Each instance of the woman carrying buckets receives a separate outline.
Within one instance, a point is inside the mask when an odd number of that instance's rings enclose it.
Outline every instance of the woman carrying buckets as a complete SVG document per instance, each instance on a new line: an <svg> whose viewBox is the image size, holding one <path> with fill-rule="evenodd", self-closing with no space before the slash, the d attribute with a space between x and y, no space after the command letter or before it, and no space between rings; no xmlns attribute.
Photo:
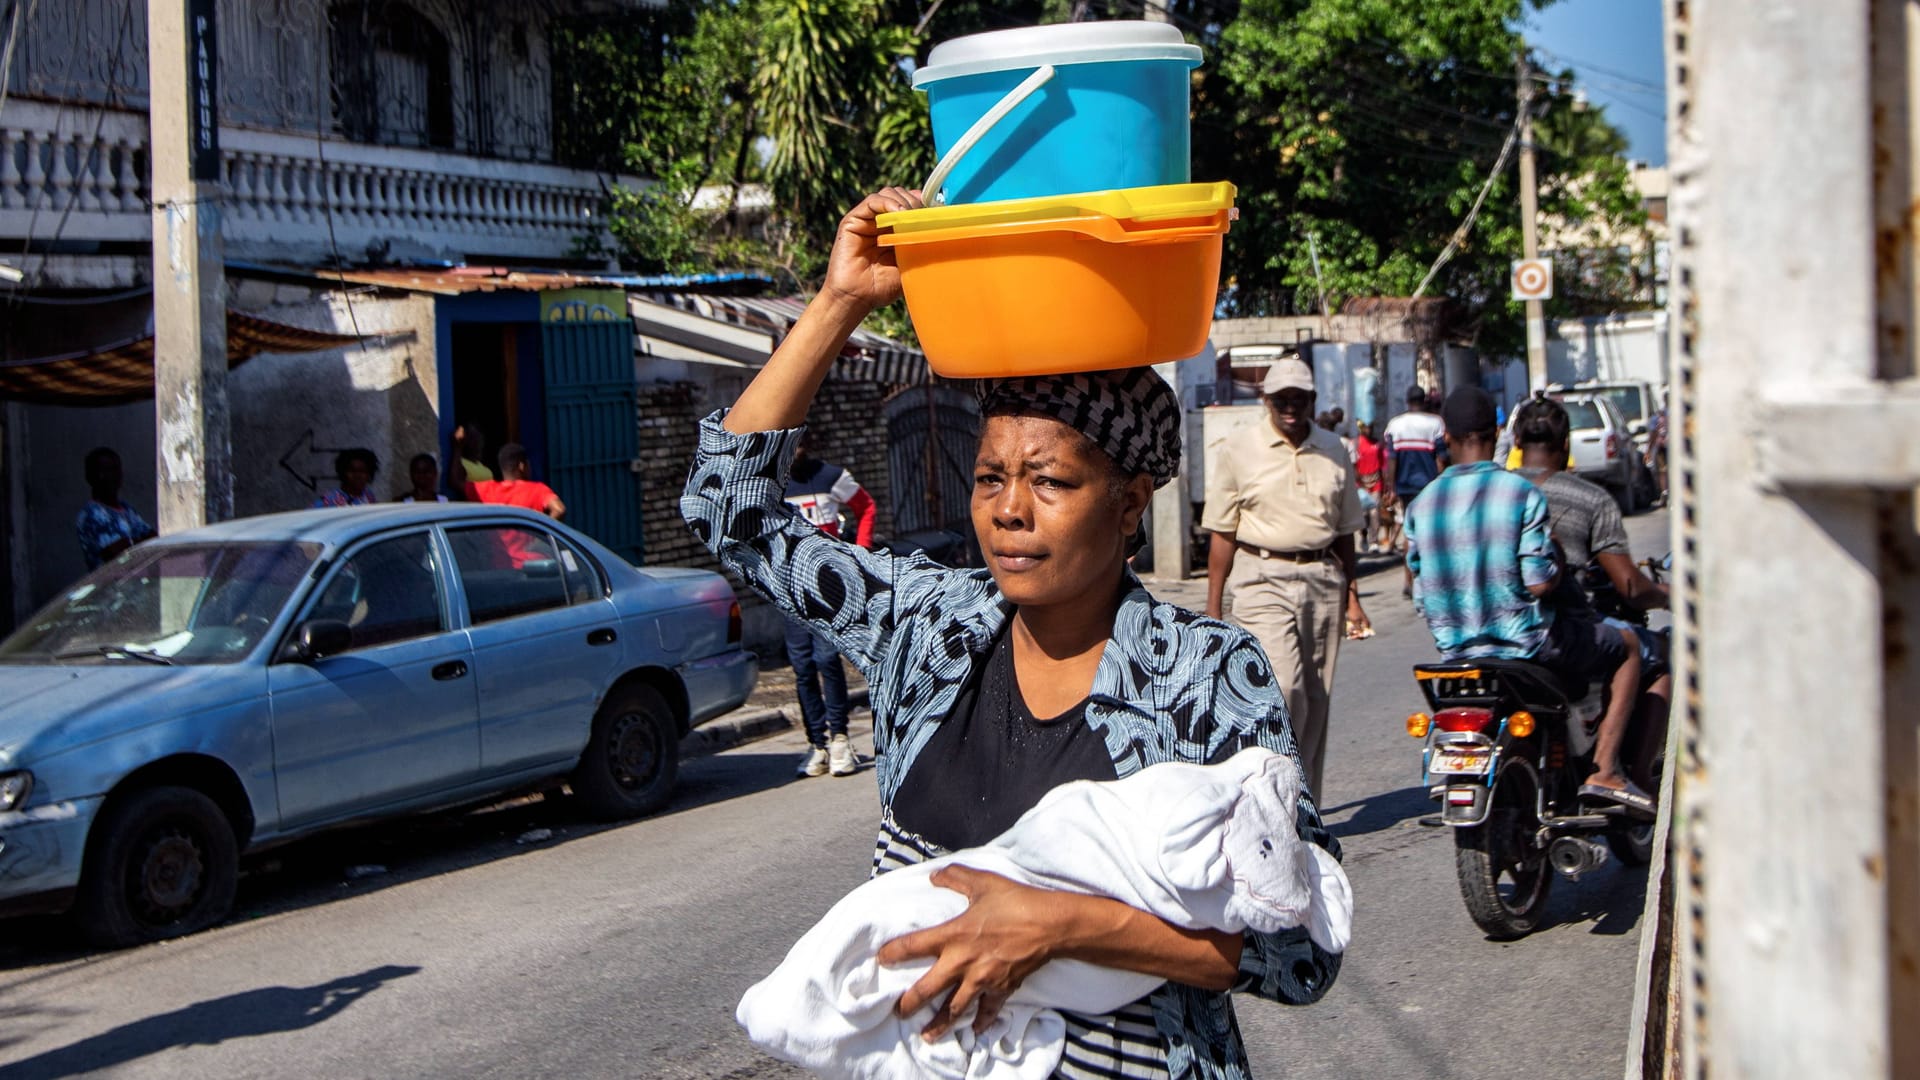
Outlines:
<svg viewBox="0 0 1920 1080"><path fill-rule="evenodd" d="M1160 761L1217 762L1252 744L1292 754L1295 741L1264 654L1245 631L1154 600L1127 567L1150 496L1178 468L1181 418L1176 396L1150 368L985 380L971 513L987 570L948 570L924 558L863 549L815 530L783 503L784 472L813 398L850 335L868 313L899 296L899 276L875 223L879 214L918 207L917 193L892 188L867 198L840 223L824 288L732 409L706 418L681 509L699 537L760 594L831 639L869 680L882 811L876 873L984 842L1005 829L1057 783L1118 778ZM931 972L898 1003L901 1016L945 999L929 1030L937 1036L977 1005L982 1028L1025 975L1062 956L1167 978L1151 996L1106 1017L1068 1017L1066 1075L1191 1076L1222 1080L1248 1075L1227 995L1233 989L1296 1005L1319 1000L1340 966L1301 931L1238 935L1184 930L1110 900L1030 889L990 874L951 868L933 880L968 896L972 906L956 921L883 947L880 963L937 956ZM1338 855L1309 798L1300 800L1297 833ZM1012 674L1005 694L982 694L983 678L999 664Z"/></svg>
<svg viewBox="0 0 1920 1080"><path fill-rule="evenodd" d="M1122 778L1159 762L1218 763L1250 745L1295 754L1289 719L1263 652L1247 632L1153 599L1128 567L1152 492L1177 472L1182 414L1176 394L1146 365L1198 354L1207 336L1232 185L1187 184L1187 84L1200 52L1164 24L1102 23L1008 31L942 44L914 78L929 94L942 163L930 187L945 205L926 206L918 192L891 187L865 199L840 222L823 288L732 408L706 418L681 509L705 544L771 602L833 640L870 683L882 815L874 869L878 874L991 840L1062 782ZM932 959L930 971L897 1002L901 1018L936 1005L925 1036L942 1037L964 1016L981 1032L1025 978L1051 959L1070 958L1165 978L1157 991L1107 1016L1067 1016L1066 1054L1055 1076L1245 1078L1248 1068L1227 994L1235 990L1298 1006L1320 999L1341 962L1300 931L1234 934L1184 929L1106 898L1045 891L956 865L930 879L969 898L968 911L951 922L883 945L879 964ZM904 292L931 365L945 375L976 378L982 416L970 513L986 570L952 570L923 558L860 548L811 528L783 503L784 472L812 401L854 328ZM1292 824L1300 838L1339 854L1306 794ZM1144 186L1098 192L1116 177Z"/></svg>

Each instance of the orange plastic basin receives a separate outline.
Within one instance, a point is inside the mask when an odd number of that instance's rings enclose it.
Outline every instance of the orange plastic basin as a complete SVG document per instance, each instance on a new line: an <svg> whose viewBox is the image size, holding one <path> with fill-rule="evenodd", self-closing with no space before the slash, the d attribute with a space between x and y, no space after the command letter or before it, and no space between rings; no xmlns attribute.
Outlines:
<svg viewBox="0 0 1920 1080"><path fill-rule="evenodd" d="M883 234L879 242L895 250L908 309L931 368L945 378L980 378L1063 373L1146 365L1194 356L1205 346L1216 301L1223 242L1235 213L1228 208L1208 215L1145 223L1089 213L1055 219Z"/></svg>

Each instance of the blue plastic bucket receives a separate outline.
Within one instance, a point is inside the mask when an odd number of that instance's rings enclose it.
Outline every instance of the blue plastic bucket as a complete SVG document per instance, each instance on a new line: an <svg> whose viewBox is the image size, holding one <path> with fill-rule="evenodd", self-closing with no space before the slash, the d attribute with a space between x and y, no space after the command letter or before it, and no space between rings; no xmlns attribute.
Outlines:
<svg viewBox="0 0 1920 1080"><path fill-rule="evenodd" d="M1163 23L1119 21L1054 25L974 35L938 45L914 76L914 86L927 92L937 156L944 158L969 129L1043 65L1053 65L1055 75L1008 112L954 165L944 185L946 203L967 203L1185 183L1190 177L1189 98L1190 71L1201 63L1201 49L1186 43L1176 28Z"/></svg>

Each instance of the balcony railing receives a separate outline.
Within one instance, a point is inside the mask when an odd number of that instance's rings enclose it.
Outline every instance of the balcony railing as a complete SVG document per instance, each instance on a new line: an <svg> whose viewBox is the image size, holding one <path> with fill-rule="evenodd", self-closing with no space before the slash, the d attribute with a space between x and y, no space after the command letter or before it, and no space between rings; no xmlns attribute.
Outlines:
<svg viewBox="0 0 1920 1080"><path fill-rule="evenodd" d="M485 159L428 150L371 146L332 139L222 128L224 234L229 257L287 264L427 260L561 260L579 255L583 241L604 242L603 186L610 182L639 183L560 167ZM56 106L14 99L0 118L0 243L17 248L29 236L37 249L56 242L68 250L82 250L85 244L147 241L151 235L146 118L141 114Z"/></svg>

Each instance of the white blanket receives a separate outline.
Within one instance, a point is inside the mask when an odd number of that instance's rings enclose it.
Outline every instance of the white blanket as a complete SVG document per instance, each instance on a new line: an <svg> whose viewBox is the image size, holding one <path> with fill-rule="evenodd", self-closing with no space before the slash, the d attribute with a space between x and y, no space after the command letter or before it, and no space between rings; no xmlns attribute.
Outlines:
<svg viewBox="0 0 1920 1080"><path fill-rule="evenodd" d="M965 897L927 881L941 867L957 863L1038 887L1109 897L1188 929L1269 932L1305 925L1322 949L1343 953L1350 935L1351 892L1343 870L1327 851L1298 839L1295 827L1301 772L1288 756L1253 747L1216 766L1163 763L1112 782L1079 781L1060 786L991 843L882 875L853 890L797 942L778 969L746 992L735 1015L754 1043L783 1059L843 1080L888 1080L927 1077L973 1080L1043 1080L1054 1072L1062 1054L1065 1028L1059 1011L1095 1015L1113 1011L1152 992L1162 979L1070 960L1052 960L1027 979L982 1036L971 1033L971 1017L960 1017L949 1034L930 1044L918 1035L934 1014L932 1004L905 1020L894 1016L895 1003L932 965L931 959L885 968L873 959L885 942L954 919L968 907Z"/></svg>

